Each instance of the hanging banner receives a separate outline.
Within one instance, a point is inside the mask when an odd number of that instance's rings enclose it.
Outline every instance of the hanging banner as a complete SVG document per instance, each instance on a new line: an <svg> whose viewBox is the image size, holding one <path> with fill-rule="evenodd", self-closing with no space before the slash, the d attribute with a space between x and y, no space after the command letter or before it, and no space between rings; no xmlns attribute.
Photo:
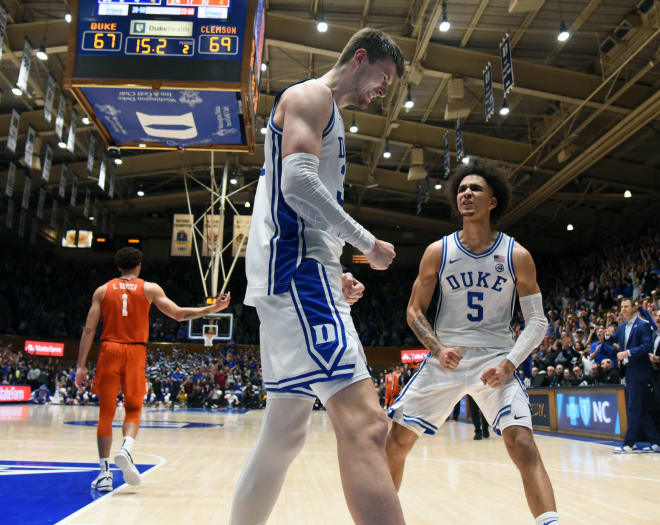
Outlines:
<svg viewBox="0 0 660 525"><path fill-rule="evenodd" d="M449 133L446 131L444 135L443 143L444 147L444 174L446 178L451 170L450 150L449 143Z"/></svg>
<svg viewBox="0 0 660 525"><path fill-rule="evenodd" d="M13 199L9 199L7 203L6 224L7 229L12 229L13 227L14 205Z"/></svg>
<svg viewBox="0 0 660 525"><path fill-rule="evenodd" d="M92 175L94 168L94 158L96 146L96 137L92 132L89 137L88 153L87 164L87 168L88 174Z"/></svg>
<svg viewBox="0 0 660 525"><path fill-rule="evenodd" d="M2 57L2 50L5 36L8 17L8 13L2 4L0 4L0 60Z"/></svg>
<svg viewBox="0 0 660 525"><path fill-rule="evenodd" d="M52 203L50 218L50 228L54 230L56 229L57 223L57 219L58 201L54 199Z"/></svg>
<svg viewBox="0 0 660 525"><path fill-rule="evenodd" d="M115 174L116 169L114 163L111 163L110 174L108 189L108 196L112 199L114 196L115 185L116 181L115 176L116 178L116 172Z"/></svg>
<svg viewBox="0 0 660 525"><path fill-rule="evenodd" d="M210 256L215 250L218 236L220 215L204 215L203 236L202 256Z"/></svg>
<svg viewBox="0 0 660 525"><path fill-rule="evenodd" d="M19 68L19 74L17 82L17 87L23 91L23 93L27 93L28 89L28 82L30 69L32 60L33 46L30 40L26 36L24 43L23 53Z"/></svg>
<svg viewBox="0 0 660 525"><path fill-rule="evenodd" d="M34 143L36 139L36 130L33 126L29 125L28 127L25 147L24 156L24 162L27 168L31 170L33 162L34 147Z"/></svg>
<svg viewBox="0 0 660 525"><path fill-rule="evenodd" d="M19 215L18 233L19 238L23 238L25 233L26 211L25 209L21 209L20 216Z"/></svg>
<svg viewBox="0 0 660 525"><path fill-rule="evenodd" d="M76 205L77 194L79 182L79 176L75 173L72 178L72 184L70 200L70 206L75 207Z"/></svg>
<svg viewBox="0 0 660 525"><path fill-rule="evenodd" d="M7 149L13 153L17 152L16 151L20 118L20 114L13 108L10 121L10 125L8 133L7 145Z"/></svg>
<svg viewBox="0 0 660 525"><path fill-rule="evenodd" d="M15 183L16 170L16 166L13 162L9 162L8 173L5 190L5 195L10 199L13 195Z"/></svg>
<svg viewBox="0 0 660 525"><path fill-rule="evenodd" d="M52 147L48 144L46 144L45 149L46 149L42 166L42 179L48 184L51 169L52 165L53 153Z"/></svg>
<svg viewBox="0 0 660 525"><path fill-rule="evenodd" d="M492 67L489 61L482 73L483 77L484 91L484 105L485 117L486 123L494 113L495 108L494 101L493 87L492 80Z"/></svg>
<svg viewBox="0 0 660 525"><path fill-rule="evenodd" d="M68 165L62 163L61 167L59 185L58 191L58 195L61 199L65 200L66 187L66 183L68 171Z"/></svg>
<svg viewBox="0 0 660 525"><path fill-rule="evenodd" d="M171 239L171 256L191 256L192 250L193 223L194 219L194 215L188 214L173 214L173 227Z"/></svg>
<svg viewBox="0 0 660 525"><path fill-rule="evenodd" d="M91 193L89 189L90 188L86 189L84 202L83 209L83 213L84 217L88 218L90 217L89 213L90 205Z"/></svg>
<svg viewBox="0 0 660 525"><path fill-rule="evenodd" d="M106 167L106 159L102 158L99 169L98 184L99 187L103 190L105 190Z"/></svg>
<svg viewBox="0 0 660 525"><path fill-rule="evenodd" d="M514 77L512 65L512 58L510 40L510 35L507 33L499 46L502 65L502 80L505 98L514 85Z"/></svg>
<svg viewBox="0 0 660 525"><path fill-rule="evenodd" d="M76 110L72 108L70 124L67 143L67 150L73 154L75 149L75 140L77 128L77 121L79 116Z"/></svg>
<svg viewBox="0 0 660 525"><path fill-rule="evenodd" d="M29 204L31 188L32 181L28 173L27 175L26 173L24 182L22 202L22 208L26 210L29 208Z"/></svg>
<svg viewBox="0 0 660 525"><path fill-rule="evenodd" d="M455 128L456 140L456 159L460 162L464 155L463 149L462 128L462 123L460 118L456 120Z"/></svg>
<svg viewBox="0 0 660 525"><path fill-rule="evenodd" d="M246 215L242 216L238 215L234 215L233 222L232 256L236 256L240 246L241 247L239 255L241 257L245 257L248 237L250 227L251 217L250 215Z"/></svg>
<svg viewBox="0 0 660 525"><path fill-rule="evenodd" d="M48 76L47 85L44 102L44 119L49 125L52 121L52 115L54 104L54 100L56 92L56 82L53 76L49 72Z"/></svg>
<svg viewBox="0 0 660 525"><path fill-rule="evenodd" d="M58 107L55 123L55 129L57 137L62 141L63 139L63 132L65 115L66 107L66 98L64 92L61 92Z"/></svg>
<svg viewBox="0 0 660 525"><path fill-rule="evenodd" d="M39 219L43 219L43 213L46 195L46 191L44 188L40 188L38 198L38 203L36 213L36 217Z"/></svg>

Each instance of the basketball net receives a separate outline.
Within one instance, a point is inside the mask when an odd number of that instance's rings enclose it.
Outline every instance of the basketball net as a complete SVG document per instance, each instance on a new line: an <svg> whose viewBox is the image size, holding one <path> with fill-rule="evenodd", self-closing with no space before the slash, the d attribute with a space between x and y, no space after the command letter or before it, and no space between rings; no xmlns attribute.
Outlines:
<svg viewBox="0 0 660 525"><path fill-rule="evenodd" d="M216 335L212 332L207 332L209 333L203 333L204 342L204 346L207 347L212 347L213 345L213 340L215 336Z"/></svg>

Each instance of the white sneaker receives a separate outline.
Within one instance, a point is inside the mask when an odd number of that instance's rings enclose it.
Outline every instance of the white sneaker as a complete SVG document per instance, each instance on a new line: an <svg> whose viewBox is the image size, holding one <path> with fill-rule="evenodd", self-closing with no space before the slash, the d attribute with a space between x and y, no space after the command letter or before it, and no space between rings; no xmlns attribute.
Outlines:
<svg viewBox="0 0 660 525"><path fill-rule="evenodd" d="M91 484L91 488L100 492L109 492L113 490L113 475L111 471L107 470L101 470L96 479L93 480Z"/></svg>
<svg viewBox="0 0 660 525"><path fill-rule="evenodd" d="M139 472L137 469L129 452L123 448L114 456L114 463L121 469L125 481L131 485L139 485L141 481Z"/></svg>
<svg viewBox="0 0 660 525"><path fill-rule="evenodd" d="M660 453L660 444L653 444L651 447L654 453Z"/></svg>
<svg viewBox="0 0 660 525"><path fill-rule="evenodd" d="M613 453L617 454L632 453L633 451L632 447L628 445L621 445L614 447L612 450Z"/></svg>

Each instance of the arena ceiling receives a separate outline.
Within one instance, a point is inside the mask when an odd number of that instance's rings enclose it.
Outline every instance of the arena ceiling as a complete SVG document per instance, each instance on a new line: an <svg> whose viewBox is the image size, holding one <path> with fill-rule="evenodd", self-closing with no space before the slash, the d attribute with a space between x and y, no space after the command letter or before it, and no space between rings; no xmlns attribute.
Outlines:
<svg viewBox="0 0 660 525"><path fill-rule="evenodd" d="M343 110L347 127L355 119L359 132L346 134L348 161L346 207L356 217L385 238L420 245L455 228L444 193L441 138L448 129L454 157L454 120L445 120L450 79L463 79L464 103L471 110L464 122L464 148L468 154L507 169L516 194L512 205L500 226L539 250L560 250L575 242L612 241L657 216L660 187L660 3L649 0L601 1L597 0L537 1L539 7L530 12L508 13L509 0L446 1L450 30L441 33L442 2L427 0L267 0L265 59L269 67L261 77L258 128L269 113L276 92L301 78L320 76L331 68L346 41L355 30L369 25L389 32L401 46L408 66L402 79L395 81L387 97L374 102L365 110ZM54 164L69 163L69 169L81 175L81 184L95 184L84 176L89 126L79 126L74 156L58 148L55 132L41 117L48 70L61 82L67 58L67 2L3 0L10 14L0 68L0 134L7 134L12 107L21 111L22 140L28 123L36 128L41 141L52 143L55 154ZM137 220L146 214L186 211L182 172L208 177L211 154L204 152L127 152L118 171L118 198L104 203L120 218ZM511 35L516 85L507 98L511 111L506 117L496 114L487 124L484 119L482 69L489 60L494 66L495 103L498 110L503 100L498 45L506 31ZM44 40L50 59L33 62L29 94L18 98L11 95L26 34L37 45ZM213 162L220 170L226 161L239 168L239 183L255 182L263 161L263 137L259 134L256 155L215 153ZM428 199L423 192L419 211L417 183L406 181L413 148L422 148L430 182ZM253 198L254 185L236 193L234 201L240 204ZM209 199L207 191L193 190L191 200L200 206ZM563 43L556 38L562 18L572 36ZM0 153L0 180L4 186L9 155ZM325 17L330 27L324 34L316 31L316 19ZM409 90L415 103L411 109L403 108ZM388 160L382 156L387 144L392 155ZM142 198L135 194L139 187L147 194Z"/></svg>

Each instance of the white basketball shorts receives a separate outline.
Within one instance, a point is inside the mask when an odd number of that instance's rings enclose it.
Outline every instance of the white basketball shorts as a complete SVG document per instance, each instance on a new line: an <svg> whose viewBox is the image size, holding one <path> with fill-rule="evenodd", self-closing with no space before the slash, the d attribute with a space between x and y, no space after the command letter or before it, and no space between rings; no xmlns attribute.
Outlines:
<svg viewBox="0 0 660 525"><path fill-rule="evenodd" d="M324 404L335 393L354 383L370 377L363 348L360 342L341 288L341 267L337 265L323 265L312 259L304 259L294 274L287 293L253 298L260 321L260 350L263 379L269 397L319 398Z"/></svg>
<svg viewBox="0 0 660 525"><path fill-rule="evenodd" d="M395 400L388 413L393 420L420 435L424 433L435 434L438 429L446 420L456 403L467 394L473 397L495 432L501 435L501 431L510 426L522 426L532 429L531 413L527 391L516 372L506 384L498 388L493 388L482 383L480 376L485 369L498 365L509 352L505 349L491 349L480 347L460 347L463 357L456 369L451 371L444 370L438 360L429 353L416 372Z"/></svg>

